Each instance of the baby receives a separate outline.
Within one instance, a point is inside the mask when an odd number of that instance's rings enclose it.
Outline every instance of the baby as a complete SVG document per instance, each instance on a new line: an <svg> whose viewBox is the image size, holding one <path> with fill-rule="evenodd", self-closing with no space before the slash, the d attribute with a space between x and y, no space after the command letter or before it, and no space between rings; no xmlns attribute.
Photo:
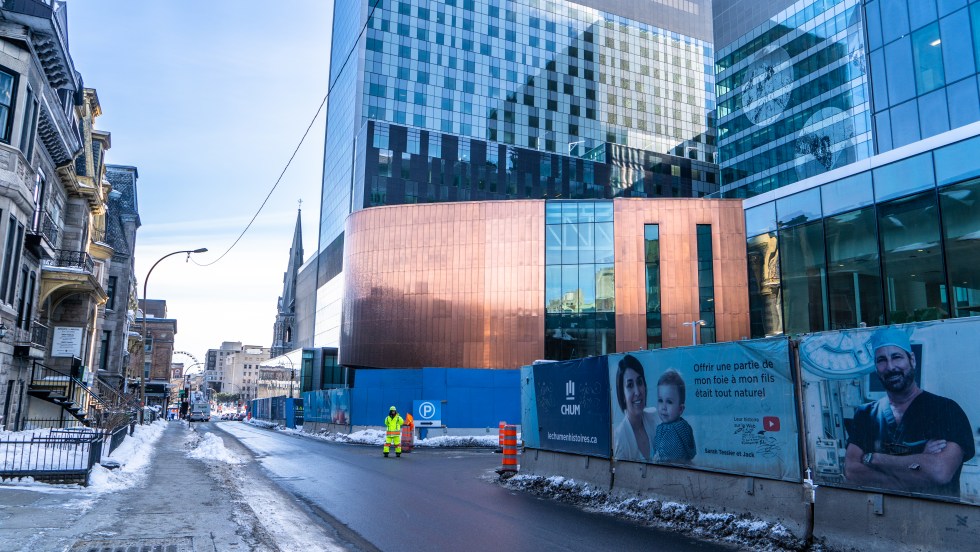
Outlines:
<svg viewBox="0 0 980 552"><path fill-rule="evenodd" d="M668 369L659 379L657 385L657 408L661 424L657 424L653 447L654 451L654 461L660 462L685 463L690 462L696 454L693 431L689 423L681 417L685 407L685 384L679 373L673 369Z"/></svg>

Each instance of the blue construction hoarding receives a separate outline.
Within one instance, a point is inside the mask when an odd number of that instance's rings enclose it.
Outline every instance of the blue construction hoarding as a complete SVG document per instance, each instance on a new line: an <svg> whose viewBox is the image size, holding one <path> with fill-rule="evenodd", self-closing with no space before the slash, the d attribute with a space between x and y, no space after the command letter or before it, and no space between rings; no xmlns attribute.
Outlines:
<svg viewBox="0 0 980 552"><path fill-rule="evenodd" d="M496 427L501 420L516 424L520 419L520 370L492 370L448 368L357 370L355 387L350 389L351 421L353 425L379 426L391 405L404 415L412 411L414 400L440 401L442 424L449 428L463 428Z"/></svg>

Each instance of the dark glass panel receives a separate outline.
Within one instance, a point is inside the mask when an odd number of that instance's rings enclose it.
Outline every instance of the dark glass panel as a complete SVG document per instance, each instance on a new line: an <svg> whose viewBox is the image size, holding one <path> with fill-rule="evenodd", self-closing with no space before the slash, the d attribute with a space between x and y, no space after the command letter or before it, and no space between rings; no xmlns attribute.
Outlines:
<svg viewBox="0 0 980 552"><path fill-rule="evenodd" d="M661 315L658 311L657 313L647 313L646 320L647 342L647 349L657 349L662 348L662 326Z"/></svg>
<svg viewBox="0 0 980 552"><path fill-rule="evenodd" d="M783 309L786 333L793 334L826 330L828 316L825 295L825 284L826 274L823 226L820 221L779 231L779 250L782 268L781 281L783 293Z"/></svg>
<svg viewBox="0 0 980 552"><path fill-rule="evenodd" d="M980 316L980 179L968 182L944 188L939 193L942 214L947 266L952 293L952 313L953 317Z"/></svg>
<svg viewBox="0 0 980 552"><path fill-rule="evenodd" d="M914 196L878 205L878 223L887 316L886 322L891 324L948 318L946 304L946 281L940 251L940 230L935 191L930 190Z"/></svg>
<svg viewBox="0 0 980 552"><path fill-rule="evenodd" d="M696 229L697 235L698 280L699 292L699 318L705 322L701 330L702 343L711 343L715 341L714 302L713 255L711 226L699 224Z"/></svg>
<svg viewBox="0 0 980 552"><path fill-rule="evenodd" d="M881 280L875 215L873 207L862 209L827 218L825 224L828 264L830 329L857 328L862 322L869 326L884 325Z"/></svg>

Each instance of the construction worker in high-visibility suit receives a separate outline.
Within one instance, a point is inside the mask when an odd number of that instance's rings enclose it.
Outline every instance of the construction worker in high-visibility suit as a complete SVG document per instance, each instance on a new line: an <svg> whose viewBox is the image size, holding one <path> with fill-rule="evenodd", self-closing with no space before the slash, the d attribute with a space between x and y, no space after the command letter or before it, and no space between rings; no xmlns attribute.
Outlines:
<svg viewBox="0 0 980 552"><path fill-rule="evenodd" d="M385 418L386 436L383 449L383 453L385 457L389 457L390 445L394 445L395 449L396 457L400 457L402 452L401 445L401 428L404 423L403 418L399 415L395 406L391 406L389 410L389 415Z"/></svg>

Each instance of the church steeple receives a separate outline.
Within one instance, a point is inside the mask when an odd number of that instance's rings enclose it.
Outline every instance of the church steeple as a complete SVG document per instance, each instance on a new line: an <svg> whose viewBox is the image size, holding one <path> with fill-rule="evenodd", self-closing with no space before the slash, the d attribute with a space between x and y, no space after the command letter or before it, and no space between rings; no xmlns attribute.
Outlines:
<svg viewBox="0 0 980 552"><path fill-rule="evenodd" d="M294 344L294 335L296 296L296 287L299 270L303 262L303 255L301 213L301 200L300 200L292 243L289 254L289 261L283 279L283 291L278 301L277 315L274 330L274 338L272 346L272 356L278 356L286 353L296 348Z"/></svg>

